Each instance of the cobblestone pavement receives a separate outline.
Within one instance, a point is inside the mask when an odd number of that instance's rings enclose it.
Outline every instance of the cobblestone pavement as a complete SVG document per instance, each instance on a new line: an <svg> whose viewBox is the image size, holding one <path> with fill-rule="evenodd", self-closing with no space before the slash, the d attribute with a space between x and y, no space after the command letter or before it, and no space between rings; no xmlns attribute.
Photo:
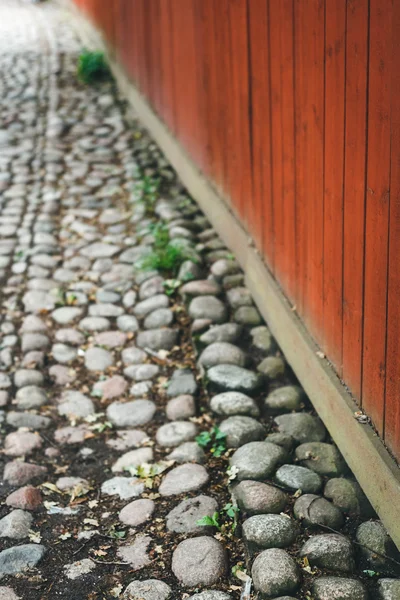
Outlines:
<svg viewBox="0 0 400 600"><path fill-rule="evenodd" d="M179 599L216 600L265 598L332 600L400 600L399 555L291 372L246 289L239 266L179 182L162 154L137 121L128 119L126 107L111 81L91 88L76 81L76 65L81 46L71 18L50 3L36 6L15 0L0 0L0 269L1 283L0 409L2 479L0 483L0 600L102 599L171 600Z"/></svg>

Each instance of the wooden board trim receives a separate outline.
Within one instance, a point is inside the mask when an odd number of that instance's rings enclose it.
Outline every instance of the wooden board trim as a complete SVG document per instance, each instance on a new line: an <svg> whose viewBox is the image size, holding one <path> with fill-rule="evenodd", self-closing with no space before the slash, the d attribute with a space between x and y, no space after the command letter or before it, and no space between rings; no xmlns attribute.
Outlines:
<svg viewBox="0 0 400 600"><path fill-rule="evenodd" d="M205 213L220 236L235 254L245 273L246 284L250 290L259 309L299 380L379 516L396 544L400 549L400 521L398 517L398 507L400 499L400 469L370 424L361 424L355 417L358 406L339 379L326 358L321 358L319 349L263 262L248 235L226 204L196 167L183 149L128 78L121 66L113 60L113 53L108 52L110 64L118 85L133 108L135 114L140 118L177 172L183 183ZM99 34L77 10L69 0L57 0L65 6L73 7L75 14L79 14L78 23L83 38L89 47L106 47Z"/></svg>

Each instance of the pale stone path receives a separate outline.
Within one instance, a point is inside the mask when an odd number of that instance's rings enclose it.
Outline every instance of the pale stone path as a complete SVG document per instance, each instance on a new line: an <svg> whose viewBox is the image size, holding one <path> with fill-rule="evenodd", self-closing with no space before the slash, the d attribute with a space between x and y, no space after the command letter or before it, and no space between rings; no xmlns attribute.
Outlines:
<svg viewBox="0 0 400 600"><path fill-rule="evenodd" d="M400 599L397 551L292 374L246 289L240 268L178 181L170 165L138 123L127 120L126 108L111 82L90 88L76 81L76 63L81 47L72 18L50 3L35 6L18 0L0 0L0 262L1 292L0 402L2 480L0 484L0 600L106 599L167 600L232 600L258 597L327 600ZM171 270L143 268L158 259L165 235L170 239Z"/></svg>

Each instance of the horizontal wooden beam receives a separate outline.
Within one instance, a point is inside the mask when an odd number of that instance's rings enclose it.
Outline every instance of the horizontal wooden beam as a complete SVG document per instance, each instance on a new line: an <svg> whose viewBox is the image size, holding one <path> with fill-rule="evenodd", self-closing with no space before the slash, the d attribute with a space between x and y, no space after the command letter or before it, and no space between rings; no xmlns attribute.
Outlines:
<svg viewBox="0 0 400 600"><path fill-rule="evenodd" d="M168 158L191 195L198 203L218 233L235 255L244 271L246 283L252 294L259 309L292 368L367 496L395 542L400 549L400 523L398 507L400 503L400 469L370 425L361 423L354 417L358 407L314 342L252 244L246 232L223 200L215 191L188 156L185 151L129 79L120 65L116 63L109 51L109 61L117 82L139 118ZM84 18L79 18L82 35L87 46L107 48L96 30ZM65 4L66 0L58 0Z"/></svg>

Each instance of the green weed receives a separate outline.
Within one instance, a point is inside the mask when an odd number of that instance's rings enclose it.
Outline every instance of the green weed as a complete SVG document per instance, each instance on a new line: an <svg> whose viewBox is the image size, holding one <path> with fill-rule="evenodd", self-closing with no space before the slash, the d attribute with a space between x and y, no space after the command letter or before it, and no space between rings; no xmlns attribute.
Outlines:
<svg viewBox="0 0 400 600"><path fill-rule="evenodd" d="M195 439L198 445L203 448L208 448L212 454L216 457L220 457L226 450L226 434L220 431L220 429L216 426L209 431L205 431L199 434Z"/></svg>
<svg viewBox="0 0 400 600"><path fill-rule="evenodd" d="M197 525L214 527L220 531L230 523L232 530L234 530L236 526L236 521L239 508L231 503L228 503L222 508L220 512L215 512L211 517L207 515L203 517L196 522Z"/></svg>
<svg viewBox="0 0 400 600"><path fill-rule="evenodd" d="M84 83L88 84L92 84L110 78L110 70L103 52L101 51L94 51L84 50L79 56L78 60L77 71L78 78Z"/></svg>

